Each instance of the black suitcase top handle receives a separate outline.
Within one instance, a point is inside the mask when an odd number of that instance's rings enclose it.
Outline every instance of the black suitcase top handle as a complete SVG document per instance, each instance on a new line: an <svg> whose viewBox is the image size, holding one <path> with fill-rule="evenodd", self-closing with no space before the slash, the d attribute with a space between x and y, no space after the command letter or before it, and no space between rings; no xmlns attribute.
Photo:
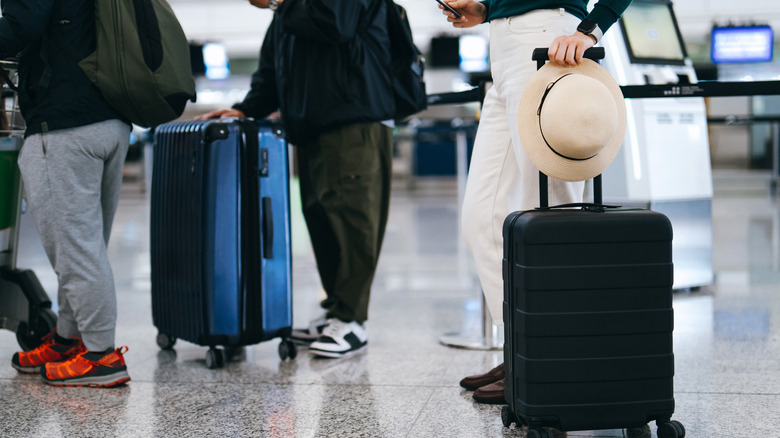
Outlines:
<svg viewBox="0 0 780 438"><path fill-rule="evenodd" d="M533 50L532 60L537 61L537 69L541 68L549 59L548 54L548 48L537 48ZM583 57L596 61L604 59L605 55L605 51L604 47L591 47L584 52Z"/></svg>

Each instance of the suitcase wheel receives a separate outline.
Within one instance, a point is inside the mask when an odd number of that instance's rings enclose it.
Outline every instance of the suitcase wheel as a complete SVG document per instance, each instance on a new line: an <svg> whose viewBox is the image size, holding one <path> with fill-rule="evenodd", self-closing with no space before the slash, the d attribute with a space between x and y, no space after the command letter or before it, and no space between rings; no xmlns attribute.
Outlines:
<svg viewBox="0 0 780 438"><path fill-rule="evenodd" d="M675 420L670 421L659 424L657 424L658 428L657 433L658 438L681 438L685 437L685 429L681 423Z"/></svg>
<svg viewBox="0 0 780 438"><path fill-rule="evenodd" d="M528 438L554 438L554 434L551 430L543 428L536 429L529 429L526 436Z"/></svg>
<svg viewBox="0 0 780 438"><path fill-rule="evenodd" d="M288 339L282 339L278 347L278 353L282 361L288 359L293 360L297 355L297 348L294 342Z"/></svg>
<svg viewBox="0 0 780 438"><path fill-rule="evenodd" d="M31 320L29 325L25 322L21 322L18 327L16 333L17 342L24 351L29 351L37 347L42 343L42 339L45 335L55 330L57 318L51 309L47 308L38 308L35 315L31 315Z"/></svg>
<svg viewBox="0 0 780 438"><path fill-rule="evenodd" d="M502 407L501 414L501 419L504 427L510 427L512 423L517 422L517 420L510 407L506 405Z"/></svg>
<svg viewBox="0 0 780 438"><path fill-rule="evenodd" d="M509 406L502 406L501 416L502 422L505 427L510 427L512 423L516 423L518 427L525 426L527 425L524 418L516 416L513 412Z"/></svg>
<svg viewBox="0 0 780 438"><path fill-rule="evenodd" d="M206 366L210 369L214 369L223 367L225 363L225 354L223 350L211 347L206 354L205 358Z"/></svg>
<svg viewBox="0 0 780 438"><path fill-rule="evenodd" d="M158 346L163 350L171 350L175 344L177 340L177 338L168 335L163 333L158 333L156 340Z"/></svg>

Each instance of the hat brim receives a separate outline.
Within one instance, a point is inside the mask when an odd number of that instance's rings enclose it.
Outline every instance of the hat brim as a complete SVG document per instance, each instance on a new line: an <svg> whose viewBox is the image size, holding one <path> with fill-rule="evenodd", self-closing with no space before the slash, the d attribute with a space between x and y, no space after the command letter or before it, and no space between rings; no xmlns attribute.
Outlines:
<svg viewBox="0 0 780 438"><path fill-rule="evenodd" d="M518 107L517 117L519 137L528 157L540 171L552 178L571 182L591 179L600 174L608 167L617 155L624 139L626 124L626 108L624 98L619 86L612 76L605 69L595 62L584 58L579 66L565 67L547 63L532 76L521 97ZM542 134L537 113L540 102L549 84L569 73L584 74L597 80L605 85L613 96L618 116L618 123L614 135L595 156L585 160L571 160L558 155L549 148Z"/></svg>

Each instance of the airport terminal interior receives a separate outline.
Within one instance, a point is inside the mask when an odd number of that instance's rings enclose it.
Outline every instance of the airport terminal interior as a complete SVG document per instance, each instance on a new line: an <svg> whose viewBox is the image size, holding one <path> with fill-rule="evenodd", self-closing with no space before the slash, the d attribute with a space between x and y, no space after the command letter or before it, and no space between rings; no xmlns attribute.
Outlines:
<svg viewBox="0 0 780 438"><path fill-rule="evenodd" d="M154 142L150 131L135 128L124 172L124 182L108 249L117 289L119 311L116 342L129 348L125 355L131 382L112 388L59 388L43 384L40 376L17 373L9 363L20 346L14 331L0 329L0 437L358 437L461 438L526 437L527 427L502 422L502 405L478 404L458 383L465 376L482 373L503 362L504 331L485 315L479 281L460 232L460 205L479 114L479 102L468 101L433 106L395 127L393 186L387 230L372 291L367 327L369 347L357 355L336 359L317 358L299 346L294 357L280 358L278 338L226 352L224 366L210 366L207 347L179 340L172 349L160 349L151 309L150 216ZM738 85L732 95L626 99L630 124L621 151L603 176L605 203L648 208L669 216L674 232L674 419L683 424L688 438L780 437L780 97L771 93L740 94ZM776 29L780 28L780 8L774 0L748 2L636 0L601 42L607 53L602 65L623 85L687 85L701 80L736 84L755 81L780 82L780 60L772 57ZM183 119L239 101L247 89L262 35L251 23L268 23L270 12L255 10L242 0L225 1L219 8L206 1L170 0L171 4L194 43L199 100L187 108ZM426 82L429 94L461 92L488 80L487 27L463 34L445 26L434 1L398 0L408 9L416 42L426 56ZM300 328L321 315L319 303L324 297L300 205L294 147L289 147L293 325ZM43 251L33 220L22 203L17 223L0 235L1 252L17 238L15 267L32 270L56 306L57 279ZM655 422L644 428L573 431L550 430L554 437L658 437ZM244 15L230 27L224 11Z"/></svg>

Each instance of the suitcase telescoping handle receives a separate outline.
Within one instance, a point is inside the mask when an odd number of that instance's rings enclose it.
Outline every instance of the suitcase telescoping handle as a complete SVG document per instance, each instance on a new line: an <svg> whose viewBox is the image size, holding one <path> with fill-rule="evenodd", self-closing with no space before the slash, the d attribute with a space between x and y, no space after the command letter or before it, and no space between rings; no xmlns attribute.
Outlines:
<svg viewBox="0 0 780 438"><path fill-rule="evenodd" d="M540 171L539 176L540 200L540 208L544 209L549 207L548 194L548 177ZM533 50L532 59L537 61L537 69L542 68L549 59L548 54L548 48L537 48ZM605 58L605 49L602 47L591 47L584 52L583 57L596 61ZM593 190L594 192L594 204L598 205L602 205L602 185L601 174L593 178L594 184Z"/></svg>
<svg viewBox="0 0 780 438"><path fill-rule="evenodd" d="M539 170L540 205L541 210L549 208L548 191L548 176ZM603 204L602 189L602 175L600 174L593 178L593 188L594 204L598 206Z"/></svg>

